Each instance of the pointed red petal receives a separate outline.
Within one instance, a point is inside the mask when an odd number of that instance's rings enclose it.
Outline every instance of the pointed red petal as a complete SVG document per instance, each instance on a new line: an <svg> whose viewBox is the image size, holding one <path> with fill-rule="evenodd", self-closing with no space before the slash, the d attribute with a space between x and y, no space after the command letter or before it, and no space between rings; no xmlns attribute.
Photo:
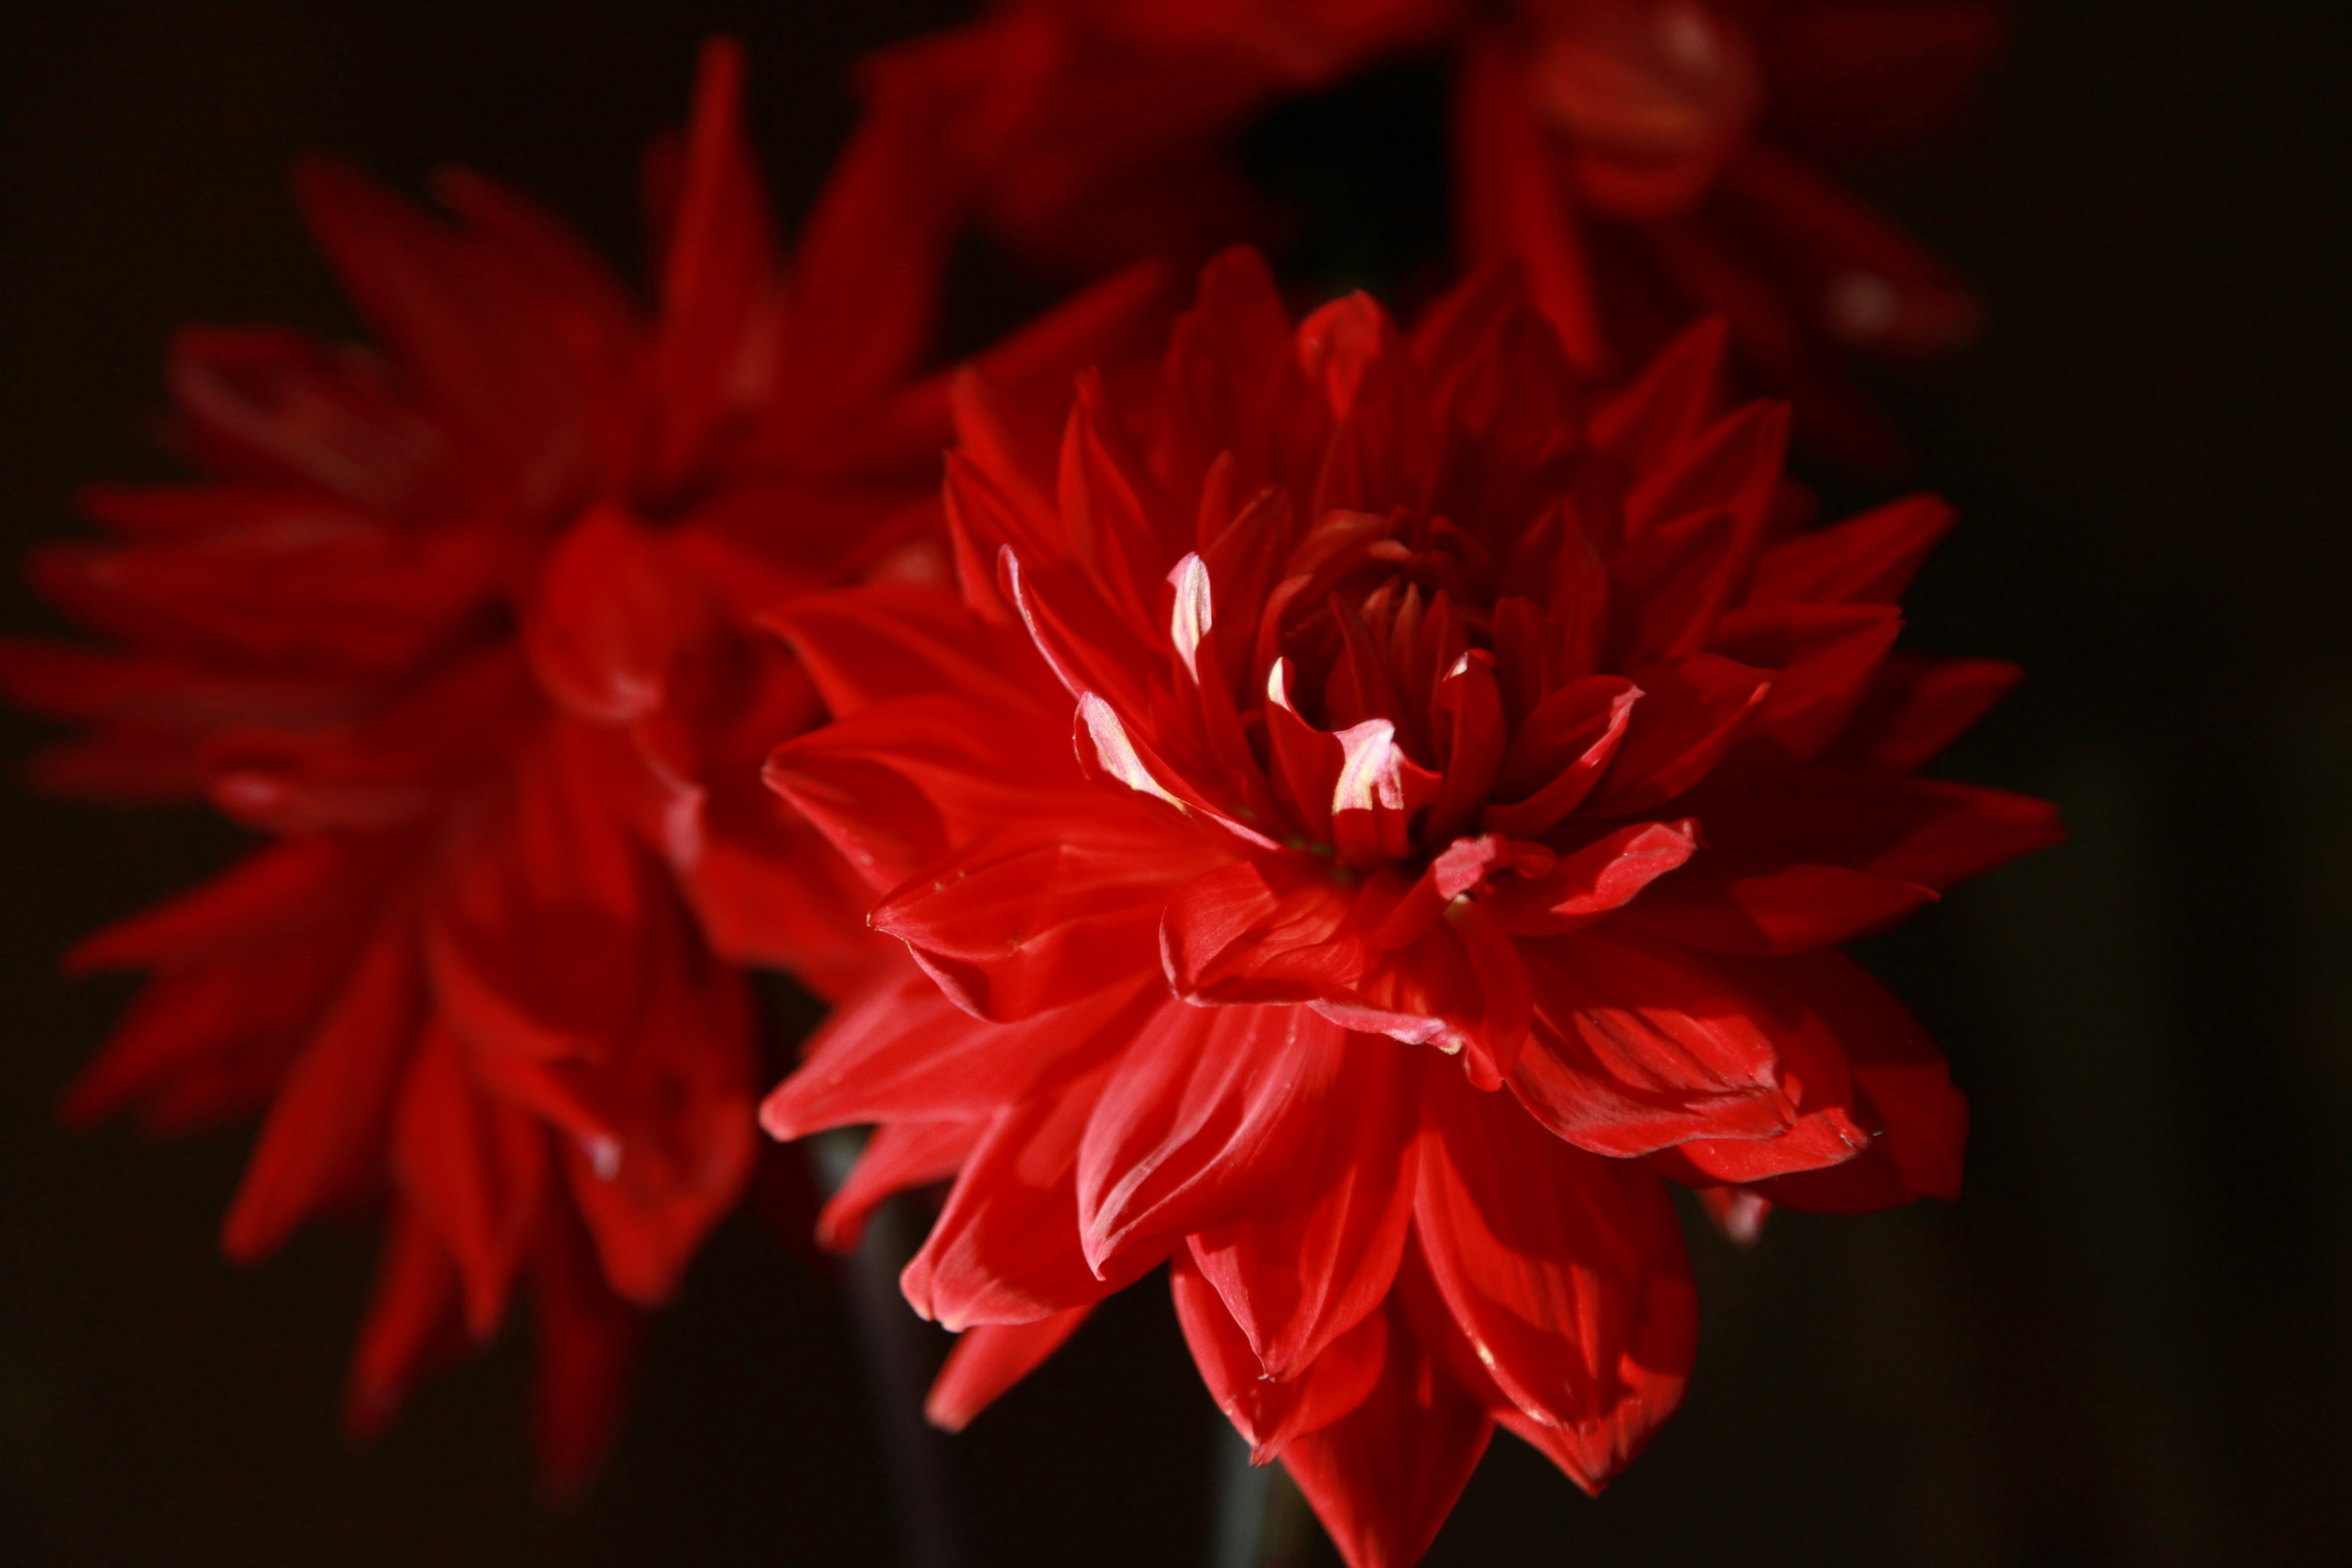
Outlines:
<svg viewBox="0 0 2352 1568"><path fill-rule="evenodd" d="M222 1247L233 1258L250 1260L273 1250L301 1220L327 1202L364 1189L367 1179L380 1170L397 1078L415 1033L424 1000L409 922L394 919L368 945L279 1087L223 1228Z"/></svg>
<svg viewBox="0 0 2352 1568"><path fill-rule="evenodd" d="M1219 1297L1184 1252L1171 1259L1171 1286L1179 1321L1197 1366L1213 1399L1252 1447L1252 1463L1266 1464L1302 1434L1330 1425L1363 1401L1379 1379L1386 1356L1387 1314L1374 1310L1287 1376L1266 1373Z"/></svg>
<svg viewBox="0 0 2352 1568"><path fill-rule="evenodd" d="M1436 1364L1400 1310L1388 1310L1387 1346L1380 1378L1365 1400L1345 1417L1293 1441L1282 1458L1350 1568L1411 1568L1427 1550L1486 1450L1494 1426L1485 1408Z"/></svg>
<svg viewBox="0 0 2352 1568"><path fill-rule="evenodd" d="M1678 1402L1696 1349L1696 1301L1680 1231L1662 1184L1636 1165L1591 1155L1551 1136L1505 1100L1478 1094L1433 1074L1426 1105L1432 1131L1420 1170L1415 1228L1439 1291L1498 1386L1528 1419L1557 1433L1567 1454L1554 1454L1587 1489L1596 1490L1629 1460Z"/></svg>
<svg viewBox="0 0 2352 1568"><path fill-rule="evenodd" d="M461 1044L438 1023L427 1026L408 1068L392 1124L391 1163L395 1184L456 1262L463 1288L467 1326L477 1342L495 1333L547 1186L548 1152L543 1133L528 1117L481 1093L470 1079Z"/></svg>
<svg viewBox="0 0 2352 1568"><path fill-rule="evenodd" d="M973 1149L985 1127L984 1120L892 1122L876 1129L848 1175L824 1204L815 1226L818 1243L833 1252L846 1253L856 1249L871 1215L884 1202L899 1192L952 1178Z"/></svg>
<svg viewBox="0 0 2352 1568"><path fill-rule="evenodd" d="M923 1408L931 1424L950 1432L961 1432L985 1409L1057 1351L1082 1324L1093 1309L1082 1304L1034 1322L1012 1324L977 1324L961 1334L933 1383Z"/></svg>

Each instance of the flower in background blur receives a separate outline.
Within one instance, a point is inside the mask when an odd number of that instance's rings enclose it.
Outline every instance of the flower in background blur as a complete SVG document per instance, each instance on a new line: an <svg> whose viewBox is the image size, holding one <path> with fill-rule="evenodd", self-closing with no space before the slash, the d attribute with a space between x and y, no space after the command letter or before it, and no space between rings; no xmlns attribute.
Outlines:
<svg viewBox="0 0 2352 1568"><path fill-rule="evenodd" d="M1844 377L1839 360L1848 352L1913 360L1949 351L1975 335L1979 308L1963 283L1894 226L1811 165L1855 162L1917 141L1952 118L2000 43L2000 9L1988 0L1522 0L1512 17L1482 22L1465 46L1456 108L1457 191L1466 252L1475 259L1514 258L1580 370L1602 376L1645 357L1696 315L1720 314L1744 364L1763 384L1791 397L1811 434L1846 459L1884 465L1900 452L1899 439Z"/></svg>
<svg viewBox="0 0 2352 1568"><path fill-rule="evenodd" d="M1725 316L1744 373L1795 403L1808 433L1844 460L1884 466L1901 443L1853 385L1843 364L1851 353L1914 361L1950 350L1974 335L1979 309L1948 269L1815 167L1855 163L1914 143L1953 119L1999 45L2002 20L1994 0L1528 0L1485 9L1453 0L1394 0L1362 7L1265 0L1111 6L1096 0L1010 0L977 24L885 51L869 75L878 110L921 123L962 185L972 215L1020 251L1060 268L1097 267L1151 251L1190 258L1270 226L1230 156L1243 127L1274 104L1450 42L1458 51L1454 121L1461 250L1473 261L1511 258L1588 376L1621 375L1702 314Z"/></svg>
<svg viewBox="0 0 2352 1568"><path fill-rule="evenodd" d="M272 842L215 882L84 942L72 964L152 972L133 1011L68 1099L80 1120L134 1104L167 1130L267 1107L259 1141L223 1231L233 1257L257 1258L321 1208L388 1196L387 1240L347 1405L356 1429L376 1427L433 1362L497 1331L519 1279L537 1307L542 1461L559 1490L583 1482L608 1443L638 1325L742 1190L755 1152L753 1024L737 963L779 965L834 994L888 951L864 929L855 882L826 846L759 784L765 750L824 716L807 673L751 616L799 593L849 582L946 573L936 487L948 416L944 379L907 380L927 339L948 235L922 149L872 123L851 143L790 259L779 254L740 115L740 52L722 40L706 48L689 130L647 163L661 265L651 314L549 216L488 180L451 174L436 187L450 216L429 216L336 165L305 166L298 184L310 224L378 338L383 353L272 329L190 329L172 349L174 433L204 480L88 497L106 538L48 548L33 565L43 592L114 647L11 646L0 673L20 702L88 727L41 763L54 787L128 799L196 792ZM998 374L1045 365L1064 383L1108 295L1000 349Z"/></svg>
<svg viewBox="0 0 2352 1568"><path fill-rule="evenodd" d="M966 1334L932 1394L934 1417L959 1426L1064 1341L1097 1300L1163 1263L1201 1374L1261 1461L1280 1456L1356 1568L1418 1558L1501 1422L1590 1490L1604 1485L1679 1401L1696 1345L1696 1300L1666 1184L1694 1185L1737 1228L1773 1204L1846 1213L1958 1192L1966 1111L1939 1056L1896 999L1834 949L2056 834L2042 803L1916 775L2015 679L2009 666L1895 654L1899 596L1951 514L1920 496L1811 531L1780 481L1785 409L1717 406L1720 331L1688 334L1621 393L1589 403L1548 323L1492 275L1444 300L1410 339L1360 294L1291 324L1253 254L1213 263L1156 375L1089 376L1056 405L967 378L946 485L967 619L920 586L853 589L800 599L778 617L837 721L782 744L768 776L885 896L872 916L929 973L884 977L841 1014L762 1112L779 1137L861 1122L881 1129L826 1219L838 1240L881 1194L953 1174L953 1190L902 1284L919 1311Z"/></svg>

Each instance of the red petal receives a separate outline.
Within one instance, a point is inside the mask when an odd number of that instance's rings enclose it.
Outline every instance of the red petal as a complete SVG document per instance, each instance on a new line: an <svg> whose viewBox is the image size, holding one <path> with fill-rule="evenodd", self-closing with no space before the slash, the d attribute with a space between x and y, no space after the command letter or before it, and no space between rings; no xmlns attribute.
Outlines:
<svg viewBox="0 0 2352 1568"><path fill-rule="evenodd" d="M1346 931L1353 900L1331 881L1328 864L1305 856L1287 855L1234 861L1187 884L1166 904L1160 936L1163 969L1178 994L1195 1004L1303 1002L1354 984L1366 962L1361 943Z"/></svg>
<svg viewBox="0 0 2352 1568"><path fill-rule="evenodd" d="M446 1028L436 1024L425 1028L406 1075L392 1126L391 1162L395 1183L457 1262L463 1288L467 1324L476 1341L486 1340L496 1331L547 1184L547 1151L542 1132L529 1118L480 1093L470 1079L461 1046Z"/></svg>
<svg viewBox="0 0 2352 1568"><path fill-rule="evenodd" d="M773 1091L761 1110L761 1122L772 1137L790 1140L831 1127L897 1121L959 1121L992 1115L1017 1101L1040 1082L1091 1066L1103 1053L1124 1044L1167 996L1155 973L1137 974L1072 1004L1011 1025L984 1024L949 1002L929 976L902 963L840 1007L810 1044L803 1066Z"/></svg>
<svg viewBox="0 0 2352 1568"><path fill-rule="evenodd" d="M564 1172L614 1289L643 1306L666 1301L699 1242L740 1197L756 1153L751 1022L742 978L709 958L682 929L667 942L659 930L646 932L647 946L660 956L644 1010L632 1031L614 1040L586 1086L614 1134L609 1150L575 1135L562 1144Z"/></svg>
<svg viewBox="0 0 2352 1568"><path fill-rule="evenodd" d="M2023 677L2017 666L1995 660L1932 659L1897 652L1881 665L1867 695L1824 760L1846 766L1874 767L1906 773L1923 765L1983 717Z"/></svg>
<svg viewBox="0 0 2352 1568"><path fill-rule="evenodd" d="M1077 1164L1078 1215L1087 1260L1099 1270L1142 1247L1236 1218L1261 1190L1287 1174L1289 1157L1320 1119L1349 1102L1339 1077L1349 1047L1346 1032L1304 1007L1276 1005L1201 1008L1172 1001L1164 1005L1113 1067L1086 1130Z"/></svg>
<svg viewBox="0 0 2352 1568"><path fill-rule="evenodd" d="M1594 676L1573 681L1544 697L1515 735L1496 784L1496 797L1486 806L1481 822L1487 831L1517 837L1531 837L1549 830L1583 801L1620 748L1642 690L1619 676Z"/></svg>
<svg viewBox="0 0 2352 1568"><path fill-rule="evenodd" d="M984 1120L894 1122L877 1128L868 1140L851 1173L825 1203L817 1219L816 1235L820 1246L845 1254L857 1248L870 1215L882 1203L901 1191L948 1180L957 1173L985 1129Z"/></svg>
<svg viewBox="0 0 2352 1568"><path fill-rule="evenodd" d="M1643 693L1599 793L1585 804L1587 816L1612 816L1643 811L1672 799L1697 784L1741 735L1770 690L1771 674L1707 653L1639 670L1634 678Z"/></svg>
<svg viewBox="0 0 2352 1568"><path fill-rule="evenodd" d="M1066 735L1057 724L1023 722L1018 713L986 709L960 697L906 698L876 706L788 742L770 757L764 777L878 890L888 890L1000 823L1035 815L1067 818L1106 810L1102 792L1086 783L1070 759Z"/></svg>
<svg viewBox="0 0 2352 1568"><path fill-rule="evenodd" d="M1540 876L1499 879L1476 900L1506 932L1515 935L1560 934L1582 927L1630 903L1654 881L1687 863L1697 848L1698 825L1693 818L1673 823L1640 823L1622 827L1560 859L1549 872Z"/></svg>
<svg viewBox="0 0 2352 1568"><path fill-rule="evenodd" d="M1648 473L1661 468L1673 454L1688 445L1715 412L1720 397L1729 336L1722 318L1710 315L1686 327L1627 384L1596 406L1591 428L1595 446L1615 456L1631 473Z"/></svg>
<svg viewBox="0 0 2352 1568"><path fill-rule="evenodd" d="M1718 622L1712 646L1716 651L1749 665L1777 670L1772 688L1749 732L1780 753L1801 761L1812 757L1835 740L1859 705L1901 628L1900 616L1890 606L1790 605L1736 610Z"/></svg>
<svg viewBox="0 0 2352 1568"><path fill-rule="evenodd" d="M1785 865L1730 854L1708 853L1700 856L1622 914L1622 923L1686 946L1746 956L1784 955L1801 952L1881 930L1938 895L1918 884L1832 866Z"/></svg>
<svg viewBox="0 0 2352 1568"><path fill-rule="evenodd" d="M1790 1126L1798 1109L1781 1085L1780 1057L1753 1002L1713 969L1669 946L1611 928L1520 943L1535 996L1537 1029L1510 1079L1517 1097L1552 1133L1598 1153L1623 1157L1709 1136L1768 1137Z"/></svg>
<svg viewBox="0 0 2352 1568"><path fill-rule="evenodd" d="M1283 1460L1350 1568L1410 1568L1425 1552L1486 1450L1494 1425L1485 1409L1435 1363L1400 1310L1388 1310L1387 1348L1379 1381L1362 1403L1343 1418L1294 1441L1284 1452Z"/></svg>
<svg viewBox="0 0 2352 1568"><path fill-rule="evenodd" d="M535 1327L534 1428L541 1489L557 1501L579 1499L601 1470L617 1436L647 1324L644 1314L611 1290L578 1219L561 1205L549 1205L530 1261Z"/></svg>
<svg viewBox="0 0 2352 1568"><path fill-rule="evenodd" d="M1896 605L1927 556L1957 520L1952 507L1933 495L1916 495L1894 501L1832 526L1783 541L1766 551L1759 562L1747 602L1752 605L1796 603Z"/></svg>
<svg viewBox="0 0 2352 1568"><path fill-rule="evenodd" d="M731 38L707 41L700 57L677 199L672 213L660 274L661 306L654 358L656 429L650 438L646 479L658 490L679 486L704 458L710 441L754 395L765 391L772 370L776 270L773 237L741 110L743 52Z"/></svg>
<svg viewBox="0 0 2352 1568"><path fill-rule="evenodd" d="M1030 1323L1105 1298L1157 1265L1164 1252L1143 1251L1103 1279L1092 1272L1079 1242L1076 1176L1079 1141L1103 1088L1106 1073L1099 1069L1014 1105L996 1117L967 1161L927 1241L901 1275L902 1289L916 1312L958 1332L978 1324Z"/></svg>
<svg viewBox="0 0 2352 1568"><path fill-rule="evenodd" d="M1025 815L939 863L876 907L869 918L875 928L902 940L954 999L976 1016L1010 1022L1098 990L1104 978L1153 966L1160 913L1181 885L1215 862L1203 842L1142 807L1099 797L1088 816L1075 819L1043 819Z"/></svg>
<svg viewBox="0 0 2352 1568"><path fill-rule="evenodd" d="M430 1226L412 1209L395 1202L388 1219L373 1297L348 1376L342 1416L346 1430L356 1439L370 1438L383 1428L416 1382L462 1352L466 1341L457 1268Z"/></svg>
<svg viewBox="0 0 2352 1568"><path fill-rule="evenodd" d="M1927 1196L1953 1200L1958 1196L1968 1121L1966 1101L1951 1083L1946 1061L1900 1001L1843 954L1824 952L1778 968L1787 991L1801 996L1834 1034L1851 1064L1860 1114L1876 1131L1867 1150L1838 1166L1771 1179L1753 1189L1758 1196L1795 1208L1831 1213L1867 1212Z"/></svg>
<svg viewBox="0 0 2352 1568"><path fill-rule="evenodd" d="M1219 1297L1184 1252L1171 1259L1171 1288L1179 1320L1190 1350L1213 1400L1252 1447L1252 1463L1264 1464L1279 1455L1297 1436L1329 1425L1363 1402L1378 1380L1386 1358L1387 1314L1374 1310L1290 1375L1266 1373Z"/></svg>
<svg viewBox="0 0 2352 1568"><path fill-rule="evenodd" d="M1700 792L1685 804L1704 822L1712 847L1793 862L1843 866L1942 889L2063 837L2054 807L2029 797L1938 780L1902 777L1816 765L1768 777L1746 778Z"/></svg>
<svg viewBox="0 0 2352 1568"><path fill-rule="evenodd" d="M925 1415L935 1426L959 1433L992 1404L1057 1351L1087 1319L1093 1308L1084 1304L1030 1323L974 1325L960 1335L935 1380L924 1405Z"/></svg>
<svg viewBox="0 0 2352 1568"><path fill-rule="evenodd" d="M522 640L541 685L557 702L582 718L600 723L626 723L658 710L666 701L671 663L685 649L715 631L717 605L692 572L652 532L616 505L595 508L565 534L543 564L536 598L525 614Z"/></svg>
<svg viewBox="0 0 2352 1568"><path fill-rule="evenodd" d="M380 1171L397 1078L417 1027L423 1001L412 930L405 921L392 921L366 948L280 1085L223 1229L223 1249L232 1258L248 1261L273 1250L303 1218L329 1201L360 1191Z"/></svg>
<svg viewBox="0 0 2352 1568"><path fill-rule="evenodd" d="M1439 1291L1498 1386L1530 1420L1558 1436L1557 1459L1589 1489L1596 1490L1632 1458L1679 1400L1696 1346L1696 1300L1679 1228L1662 1184L1637 1166L1589 1154L1553 1138L1506 1100L1479 1095L1434 1074L1426 1102L1431 1131L1420 1172L1415 1226Z"/></svg>
<svg viewBox="0 0 2352 1568"><path fill-rule="evenodd" d="M1411 1210L1418 1112L1418 1064L1405 1049L1384 1040L1359 1037L1349 1040L1335 1102L1340 1110L1307 1126L1285 1157L1281 1182L1253 1202L1247 1217L1192 1235L1189 1254L1221 1297L1258 1363L1275 1376L1289 1375L1313 1360L1331 1341L1377 1308L1390 1284L1405 1242Z"/></svg>
<svg viewBox="0 0 2352 1568"><path fill-rule="evenodd" d="M850 589L799 596L768 614L765 622L785 637L814 680L830 715L841 720L887 699L951 691L994 707L1033 710L1037 721L1059 725L1060 694L1047 684L1024 638L966 616L939 589L913 584L873 583Z"/></svg>

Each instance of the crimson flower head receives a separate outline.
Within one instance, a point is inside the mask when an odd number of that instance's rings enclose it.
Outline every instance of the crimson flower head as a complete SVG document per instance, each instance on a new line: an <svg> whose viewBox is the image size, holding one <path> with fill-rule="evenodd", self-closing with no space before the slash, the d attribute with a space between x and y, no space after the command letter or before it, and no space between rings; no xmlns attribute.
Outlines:
<svg viewBox="0 0 2352 1568"><path fill-rule="evenodd" d="M449 175L434 216L332 165L306 167L299 184L310 223L383 347L376 353L272 329L187 331L170 357L177 435L203 479L89 498L105 539L49 548L34 563L42 588L111 647L12 647L0 668L18 700L89 727L43 764L51 784L118 797L197 791L270 843L212 884L85 942L73 964L152 972L132 1014L68 1099L77 1119L138 1103L167 1128L267 1107L266 1123L223 1233L232 1256L263 1255L322 1206L387 1196L389 1239L350 1385L351 1420L372 1428L446 1349L494 1332L519 1279L532 1284L540 1322L542 1457L559 1485L582 1479L608 1434L639 1309L667 1299L703 1235L738 1199L755 1153L756 1056L739 963L780 964L833 993L874 962L858 887L825 845L758 783L767 747L824 716L807 673L749 617L759 606L839 583L946 570L936 500L946 382L912 383L944 247L919 153L882 127L854 142L789 260L778 252L739 113L740 53L722 42L706 51L690 130L649 162L661 264L651 311L549 216L488 181ZM1015 379L1076 318L1003 351Z"/></svg>
<svg viewBox="0 0 2352 1568"><path fill-rule="evenodd" d="M1522 0L1491 7L1439 0L1341 5L1286 0L1024 1L966 28L901 46L876 62L877 96L934 139L976 215L1021 250L1059 265L1097 265L1147 249L1182 250L1260 226L1229 154L1242 126L1282 100L1327 89L1374 65L1449 46L1456 56L1454 120L1460 248L1475 262L1510 258L1587 376L1620 376L1696 317L1719 314L1729 324L1742 373L1793 400L1811 434L1844 458L1887 462L1901 444L1850 383L1843 363L1853 354L1918 360L1971 338L1980 314L1972 295L1942 264L1820 170L1868 162L1948 123L1999 45L2002 20L1995 0Z"/></svg>
<svg viewBox="0 0 2352 1568"><path fill-rule="evenodd" d="M2014 680L2010 666L1895 653L1899 595L1951 515L1924 496L1804 532L1781 500L1782 406L1717 407L1720 331L1692 332L1620 394L1588 401L1546 321L1494 278L1458 289L1408 336L1362 295L1290 322L1253 254L1216 260L1153 377L1085 377L1061 410L968 379L946 488L970 617L959 633L915 590L856 590L801 600L782 622L838 720L779 748L768 776L884 893L871 921L905 942L933 983L894 978L846 1010L763 1110L779 1136L861 1121L881 1128L829 1223L845 1231L877 1193L953 1173L951 1194L903 1284L916 1308L966 1335L934 1395L934 1415L957 1425L1061 1340L1096 1300L1163 1262L1201 1374L1262 1459L1281 1456L1356 1568L1419 1557L1500 1422L1597 1490L1677 1403L1696 1346L1696 1300L1667 1184L1696 1186L1736 1229L1774 1205L1851 1212L1958 1192L1966 1113L1940 1057L1897 1000L1834 948L2055 834L2045 805L1915 773Z"/></svg>

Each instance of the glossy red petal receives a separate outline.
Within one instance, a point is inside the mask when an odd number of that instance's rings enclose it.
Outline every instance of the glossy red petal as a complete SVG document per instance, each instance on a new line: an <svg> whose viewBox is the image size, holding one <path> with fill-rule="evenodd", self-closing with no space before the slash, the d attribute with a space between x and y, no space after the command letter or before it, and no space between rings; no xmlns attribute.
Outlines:
<svg viewBox="0 0 2352 1568"><path fill-rule="evenodd" d="M1025 1099L995 1117L966 1163L929 1237L901 1275L902 1289L917 1313L958 1332L975 1325L1030 1323L1101 1300L1157 1265L1164 1252L1140 1252L1098 1278L1080 1247L1077 1220L1078 1144L1108 1075L1100 1068Z"/></svg>
<svg viewBox="0 0 2352 1568"><path fill-rule="evenodd" d="M1273 1375L1288 1375L1312 1361L1333 1340L1376 1310L1390 1284L1406 1238L1413 1184L1419 1066L1408 1047L1373 1036L1349 1039L1333 1104L1341 1112L1310 1122L1283 1156L1280 1181L1255 1198L1246 1216L1190 1236L1190 1257L1214 1289L1260 1365Z"/></svg>
<svg viewBox="0 0 2352 1568"><path fill-rule="evenodd" d="M1293 1440L1281 1458L1350 1568L1409 1568L1424 1553L1483 1456L1494 1426L1486 1409L1437 1365L1401 1311L1389 1310L1385 1352L1379 1380L1365 1399L1342 1419Z"/></svg>
<svg viewBox="0 0 2352 1568"><path fill-rule="evenodd" d="M1099 988L1105 975L1127 973L1153 962L1160 912L1179 888L1215 861L1204 845L1154 814L1103 799L1087 816L1048 823L1013 822L929 867L878 905L869 917L875 928L900 939L957 1003L979 1017L1010 1022L1078 999Z"/></svg>
<svg viewBox="0 0 2352 1568"><path fill-rule="evenodd" d="M1379 1378L1386 1358L1387 1315L1375 1310L1328 1343L1310 1362L1282 1376L1265 1372L1214 1289L1202 1278L1188 1254L1179 1252L1171 1263L1171 1287L1180 1325L1211 1396L1251 1447L1253 1464L1266 1464L1300 1435L1328 1426L1363 1402Z"/></svg>
<svg viewBox="0 0 2352 1568"><path fill-rule="evenodd" d="M1345 1113L1351 1099L1344 1071L1350 1043L1347 1033L1307 1008L1276 1005L1204 1008L1172 1001L1163 1005L1111 1069L1086 1127L1076 1169L1080 1238L1089 1265L1107 1270L1136 1250L1238 1217L1267 1189L1285 1180L1292 1154L1321 1117Z"/></svg>
<svg viewBox="0 0 2352 1568"><path fill-rule="evenodd" d="M1093 1066L1106 1052L1117 1049L1166 999L1157 973L1121 976L1083 1000L1003 1026L977 1020L948 1000L929 977L902 961L877 976L866 991L845 1001L810 1043L803 1066L772 1092L761 1109L761 1123L772 1136L789 1140L831 1127L897 1121L959 1121L989 1116L1015 1103L1039 1083Z"/></svg>
<svg viewBox="0 0 2352 1568"><path fill-rule="evenodd" d="M1302 855L1240 859L1202 875L1178 890L1164 907L1160 928L1160 958L1171 985L1188 1001L1204 1005L1307 1000L1353 984L1367 959L1361 943L1348 928L1354 900L1332 882L1328 864Z"/></svg>
<svg viewBox="0 0 2352 1568"><path fill-rule="evenodd" d="M1624 1157L1707 1136L1769 1137L1792 1125L1798 1108L1782 1085L1779 1052L1748 998L1715 970L1665 944L1606 927L1563 938L1522 942L1534 994L1536 1027L1510 1078L1515 1095L1552 1133L1597 1153Z"/></svg>
<svg viewBox="0 0 2352 1568"><path fill-rule="evenodd" d="M1438 1077L1427 1095L1430 1137L1420 1169L1415 1227L1439 1291L1498 1386L1528 1419L1558 1435L1575 1458L1570 1473L1596 1491L1633 1456L1679 1400L1696 1351L1696 1303L1680 1230L1661 1184L1637 1166L1595 1157L1553 1138L1504 1099L1477 1095Z"/></svg>

